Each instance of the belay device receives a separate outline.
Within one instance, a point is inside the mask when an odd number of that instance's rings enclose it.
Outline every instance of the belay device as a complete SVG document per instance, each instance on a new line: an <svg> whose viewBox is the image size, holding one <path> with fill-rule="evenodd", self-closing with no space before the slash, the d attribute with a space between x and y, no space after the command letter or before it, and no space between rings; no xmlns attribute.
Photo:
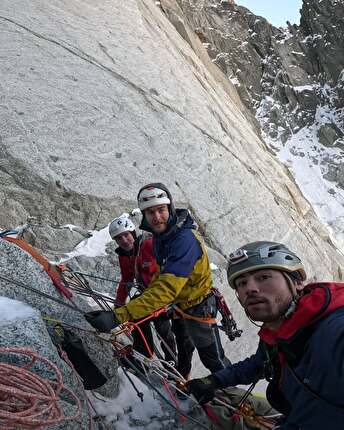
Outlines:
<svg viewBox="0 0 344 430"><path fill-rule="evenodd" d="M241 336L243 330L237 329L237 325L229 308L222 294L216 287L212 289L214 295L216 299L217 307L222 317L221 324L219 327L222 331L223 330L230 340L230 341L234 341L236 338Z"/></svg>

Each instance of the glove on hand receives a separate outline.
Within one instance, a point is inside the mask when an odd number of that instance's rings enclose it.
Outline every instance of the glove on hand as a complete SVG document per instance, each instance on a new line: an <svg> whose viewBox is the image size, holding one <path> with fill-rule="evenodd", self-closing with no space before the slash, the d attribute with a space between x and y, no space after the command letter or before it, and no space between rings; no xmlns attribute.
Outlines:
<svg viewBox="0 0 344 430"><path fill-rule="evenodd" d="M206 404L214 398L216 389L218 389L219 385L215 377L211 375L210 376L202 378L190 380L190 381L186 383L187 390L189 394L193 394L197 400L201 405Z"/></svg>
<svg viewBox="0 0 344 430"><path fill-rule="evenodd" d="M85 319L95 328L100 331L104 333L110 333L111 329L116 327L121 323L117 319L113 311L106 311L102 310L100 311L94 311L88 312L84 314Z"/></svg>

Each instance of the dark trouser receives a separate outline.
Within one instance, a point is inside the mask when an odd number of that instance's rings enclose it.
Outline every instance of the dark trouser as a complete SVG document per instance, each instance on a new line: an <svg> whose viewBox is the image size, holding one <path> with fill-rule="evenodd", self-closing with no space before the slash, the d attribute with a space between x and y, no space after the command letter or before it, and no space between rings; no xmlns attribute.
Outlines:
<svg viewBox="0 0 344 430"><path fill-rule="evenodd" d="M161 347L164 353L164 357L166 361L171 361L176 362L177 353L176 350L176 342L172 330L171 320L167 319L165 315L161 315L153 319L154 326L157 332L161 339L160 340Z"/></svg>
<svg viewBox="0 0 344 430"><path fill-rule="evenodd" d="M186 327L185 320L181 319L174 319L172 322L172 329L176 339L178 355L177 356L177 364L176 369L186 380L191 371L192 361L192 357L195 347L191 340L190 336L188 335Z"/></svg>
<svg viewBox="0 0 344 430"><path fill-rule="evenodd" d="M189 347L186 355L179 345L178 338L183 340L184 350L189 341L191 342L197 350L202 364L212 373L222 369L231 364L229 360L225 355L220 339L219 331L216 324L210 324L186 319L179 323L178 332L176 335L178 348L178 364L177 369L185 378L186 374L186 370L191 371L192 351ZM215 318L217 313L216 298L212 294L198 305L184 311L193 317L210 318Z"/></svg>
<svg viewBox="0 0 344 430"><path fill-rule="evenodd" d="M152 330L150 323L152 321L157 332L161 338L161 347L164 353L164 357L166 361L176 361L176 345L174 337L171 326L171 321L162 315L147 321L138 325L146 341L151 352L154 353L154 344ZM135 329L133 332L133 338L134 340L133 347L135 350L148 357L150 356L149 352L141 334L139 330Z"/></svg>

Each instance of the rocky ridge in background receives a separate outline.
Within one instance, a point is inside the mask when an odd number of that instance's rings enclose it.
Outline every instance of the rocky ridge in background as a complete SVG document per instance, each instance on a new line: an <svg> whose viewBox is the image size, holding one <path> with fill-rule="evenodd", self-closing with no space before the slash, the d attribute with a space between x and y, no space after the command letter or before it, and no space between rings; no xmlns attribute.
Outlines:
<svg viewBox="0 0 344 430"><path fill-rule="evenodd" d="M290 24L284 29L272 26L265 18L255 15L244 7L236 5L233 1L213 0L177 0L178 10L174 1L162 0L161 7L185 40L190 43L190 37L186 37L181 21L192 30L206 49L212 62L218 66L235 86L243 102L258 120L264 137L270 148L291 170L306 197L312 202L318 214L333 230L343 246L344 208L344 50L342 41L344 37L344 3L337 0L303 0L300 25ZM307 181L307 176L313 183L313 187L321 189L320 197L316 196ZM299 171L302 167L301 161L310 172L305 174Z"/></svg>
<svg viewBox="0 0 344 430"><path fill-rule="evenodd" d="M337 0L307 0L302 3L300 26L289 24L286 29L273 27L265 18L255 15L244 7L236 5L234 1L212 0L179 0L178 3L185 17L207 50L214 63L219 66L236 87L244 104L255 113L263 108L262 103L270 103L264 117L263 131L273 139L280 137L284 143L294 133L303 127L314 123L317 107L327 105L338 110L338 124L332 123L333 132L327 136L329 145L343 145L343 136L344 78L344 51L342 43L344 35L344 4ZM162 0L162 8L168 14L172 1Z"/></svg>

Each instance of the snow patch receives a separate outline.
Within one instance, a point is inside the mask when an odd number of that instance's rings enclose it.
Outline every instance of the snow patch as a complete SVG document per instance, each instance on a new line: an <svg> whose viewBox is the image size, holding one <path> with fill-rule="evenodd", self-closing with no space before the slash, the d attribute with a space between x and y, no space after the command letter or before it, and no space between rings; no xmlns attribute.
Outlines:
<svg viewBox="0 0 344 430"><path fill-rule="evenodd" d="M25 319L39 315L39 312L35 310L31 307L19 301L7 298L8 297L0 297L0 325L6 325L11 322L17 319Z"/></svg>
<svg viewBox="0 0 344 430"><path fill-rule="evenodd" d="M235 76L236 77L230 77L229 79L233 85L237 86L241 86L239 79Z"/></svg>
<svg viewBox="0 0 344 430"><path fill-rule="evenodd" d="M314 91L315 87L315 85L302 85L300 86L294 86L293 89L296 93L300 93L304 91Z"/></svg>
<svg viewBox="0 0 344 430"><path fill-rule="evenodd" d="M149 430L158 430L163 428L164 414L159 401L154 396L147 386L140 381L136 376L129 374L138 390L143 393L143 403L139 398L121 369L119 369L120 387L118 397L109 399L97 394L88 393L88 395L97 415L103 417L106 423L115 421L116 425L116 430L141 430L149 425ZM168 423L165 417L165 424Z"/></svg>
<svg viewBox="0 0 344 430"><path fill-rule="evenodd" d="M219 269L217 265L213 263L210 263L210 269L213 271L215 271Z"/></svg>
<svg viewBox="0 0 344 430"><path fill-rule="evenodd" d="M89 232L92 236L84 240L77 245L74 250L68 253L66 257L61 259L57 264L60 264L69 260L75 257L82 256L93 257L102 256L106 256L106 244L112 241L107 224L107 226L100 230L94 230Z"/></svg>

